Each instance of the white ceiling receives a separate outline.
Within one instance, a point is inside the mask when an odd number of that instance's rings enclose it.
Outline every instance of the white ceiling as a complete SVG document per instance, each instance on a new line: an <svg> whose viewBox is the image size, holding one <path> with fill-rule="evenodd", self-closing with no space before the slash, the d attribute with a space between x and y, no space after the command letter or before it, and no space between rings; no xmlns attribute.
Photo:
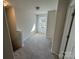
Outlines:
<svg viewBox="0 0 79 59"><path fill-rule="evenodd" d="M58 0L10 0L11 4L16 8L19 8L19 11L21 9L25 9L29 11L31 11L35 13L45 13L50 10L56 10L57 8L57 6ZM40 8L40 10L36 10L36 8L34 7L39 6Z"/></svg>

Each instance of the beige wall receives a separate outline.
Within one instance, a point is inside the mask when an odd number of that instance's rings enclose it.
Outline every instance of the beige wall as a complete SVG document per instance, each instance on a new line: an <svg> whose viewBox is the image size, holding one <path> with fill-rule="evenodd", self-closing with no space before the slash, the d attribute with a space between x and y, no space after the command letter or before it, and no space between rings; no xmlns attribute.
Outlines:
<svg viewBox="0 0 79 59"><path fill-rule="evenodd" d="M73 22L70 35L67 47L65 57L64 59L74 59L75 57L75 20L74 18Z"/></svg>
<svg viewBox="0 0 79 59"><path fill-rule="evenodd" d="M18 49L20 46L18 44L19 41L17 41L16 36L16 20L15 11L13 7L11 6L7 7L6 6L6 11L7 21L9 28L11 39L13 47L14 50Z"/></svg>
<svg viewBox="0 0 79 59"><path fill-rule="evenodd" d="M8 26L7 25L5 16L4 16L3 21L3 36L4 34L3 39L3 58L6 59L14 59L13 56L13 50L11 42L11 39L9 33ZM5 11L4 14L5 15Z"/></svg>
<svg viewBox="0 0 79 59"><path fill-rule="evenodd" d="M75 5L74 7L74 0L73 2L71 1L67 11L66 22L65 21L65 26L62 39L60 50L60 55L59 53L60 58L62 58L64 50L66 43L68 33L70 25L72 18L71 20L72 16L71 16L74 10ZM72 44L72 43L71 42L71 44Z"/></svg>
<svg viewBox="0 0 79 59"><path fill-rule="evenodd" d="M59 0L58 5L57 13L56 18L56 25L55 29L54 38L52 49L52 52L56 53L54 54L59 54L59 51L62 38L64 26L65 23L66 13L69 3L69 0Z"/></svg>

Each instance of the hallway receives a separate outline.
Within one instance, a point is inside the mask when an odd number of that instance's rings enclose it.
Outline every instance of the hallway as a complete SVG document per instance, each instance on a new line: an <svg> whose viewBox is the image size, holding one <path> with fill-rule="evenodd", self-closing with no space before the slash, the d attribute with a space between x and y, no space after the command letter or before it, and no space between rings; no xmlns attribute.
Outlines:
<svg viewBox="0 0 79 59"><path fill-rule="evenodd" d="M58 58L56 55L52 55L50 49L51 51L50 46L50 40L46 39L45 35L43 34L36 34L34 35L30 38L24 41L24 47L15 52L14 57L15 55L15 59L58 59Z"/></svg>

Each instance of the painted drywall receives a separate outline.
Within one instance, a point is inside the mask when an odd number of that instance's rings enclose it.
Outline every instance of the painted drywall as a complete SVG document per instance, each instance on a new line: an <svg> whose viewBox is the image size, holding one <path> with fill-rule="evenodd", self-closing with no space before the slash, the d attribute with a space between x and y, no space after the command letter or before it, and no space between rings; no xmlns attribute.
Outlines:
<svg viewBox="0 0 79 59"><path fill-rule="evenodd" d="M14 8L11 6L9 6L5 8L6 11L7 21L10 33L11 40L13 47L13 49L14 51L18 49L19 47L20 49L19 41L16 40L18 40L16 34L16 17Z"/></svg>
<svg viewBox="0 0 79 59"><path fill-rule="evenodd" d="M8 27L6 20L7 19L5 15L5 9L4 11L3 14L4 12L3 17L3 36L4 34L3 39L3 43L4 41L3 46L3 59L14 59L13 54L13 50L11 40L9 32Z"/></svg>
<svg viewBox="0 0 79 59"><path fill-rule="evenodd" d="M56 10L57 8L57 1L59 0L39 0L41 1L37 0L10 0L12 5L15 9L16 15L16 22L17 30L22 32L22 38L23 40L27 39L30 35L34 22L35 24L36 18L36 14L42 14L47 13L48 10ZM40 10L36 10L36 6L40 6Z"/></svg>
<svg viewBox="0 0 79 59"><path fill-rule="evenodd" d="M20 31L16 31L16 42L18 42L19 49L20 48L22 48L22 35Z"/></svg>
<svg viewBox="0 0 79 59"><path fill-rule="evenodd" d="M15 48L16 45L15 44L16 40L15 42L16 36L16 19L15 15L14 8L10 6L6 7L5 8L6 13L8 28L9 26L10 35L13 47L14 51L16 47Z"/></svg>
<svg viewBox="0 0 79 59"><path fill-rule="evenodd" d="M59 0L58 5L57 13L56 18L56 24L54 36L53 44L52 49L52 53L54 53L58 55L59 53L59 51L61 43L63 33L64 27L66 16L67 9L70 1L68 0Z"/></svg>
<svg viewBox="0 0 79 59"><path fill-rule="evenodd" d="M47 22L47 26L46 37L51 40L51 45L53 43L54 37L55 28L56 22L56 10L52 10L54 11L48 11L48 15Z"/></svg>
<svg viewBox="0 0 79 59"><path fill-rule="evenodd" d="M73 4L74 0L72 3L72 0L68 8L67 13L66 19L65 26L62 39L60 50L60 58L62 58L65 46L66 42L69 29L71 21L72 16L71 16L74 9L74 2Z"/></svg>
<svg viewBox="0 0 79 59"><path fill-rule="evenodd" d="M66 52L65 59L74 59L75 57L75 17L72 25L72 26L70 35L67 47Z"/></svg>
<svg viewBox="0 0 79 59"><path fill-rule="evenodd" d="M21 31L22 33L22 37L23 41L28 38L31 34L31 30L32 30L34 23L35 25L36 19L36 15L34 13L27 11L25 10L27 9L21 10L18 11L18 9L16 10L17 20L17 31Z"/></svg>

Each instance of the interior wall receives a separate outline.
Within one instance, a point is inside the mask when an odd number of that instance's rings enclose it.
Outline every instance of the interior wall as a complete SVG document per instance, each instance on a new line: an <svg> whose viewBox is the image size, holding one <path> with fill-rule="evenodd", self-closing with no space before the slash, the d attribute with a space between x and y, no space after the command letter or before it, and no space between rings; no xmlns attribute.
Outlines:
<svg viewBox="0 0 79 59"><path fill-rule="evenodd" d="M33 26L36 21L36 15L32 12L24 8L25 9L21 8L15 8L16 16L16 29L17 31L21 31L22 35L22 40L23 38L22 42L23 41L28 38L31 34L31 31Z"/></svg>
<svg viewBox="0 0 79 59"><path fill-rule="evenodd" d="M3 58L6 59L14 59L13 54L13 50L11 40L8 28L8 25L6 21L7 19L5 14L5 10L4 9L3 16L3 36L4 34L3 39L3 43L4 41L3 46Z"/></svg>
<svg viewBox="0 0 79 59"><path fill-rule="evenodd" d="M68 0L59 0L58 5L56 19L56 24L54 36L53 44L52 49L52 53L55 53L57 56L59 53L59 51L61 43L63 33L64 27L66 16L68 6L70 1Z"/></svg>
<svg viewBox="0 0 79 59"><path fill-rule="evenodd" d="M48 15L47 22L47 26L46 37L52 41L51 43L52 43L54 39L54 35L56 23L56 10L51 10L53 11L48 11Z"/></svg>
<svg viewBox="0 0 79 59"><path fill-rule="evenodd" d="M13 7L9 6L10 7L5 7L6 12L7 22L9 27L10 33L12 40L15 40L16 38L16 19L15 12Z"/></svg>
<svg viewBox="0 0 79 59"><path fill-rule="evenodd" d="M10 6L6 7L5 8L7 20L7 23L9 28L11 40L13 47L14 50L16 50L16 20L14 8Z"/></svg>
<svg viewBox="0 0 79 59"><path fill-rule="evenodd" d="M19 41L22 41L17 39L16 28L16 17L14 8L11 6L7 6L6 8L5 6L7 20L8 25L10 33L11 40L13 48L14 51L21 47L21 45L19 45ZM18 41L17 42L17 40L18 40Z"/></svg>
<svg viewBox="0 0 79 59"><path fill-rule="evenodd" d="M75 57L75 17L72 24L72 26L69 39L66 51L65 58L66 59L74 59Z"/></svg>
<svg viewBox="0 0 79 59"><path fill-rule="evenodd" d="M60 50L60 56L59 54L60 58L62 58L64 50L66 43L68 33L71 21L72 16L71 16L74 10L75 5L74 7L74 1L71 1L71 2L68 8L67 13L66 19L65 26L62 39Z"/></svg>
<svg viewBox="0 0 79 59"><path fill-rule="evenodd" d="M16 22L17 30L22 32L22 39L24 40L28 38L31 34L30 34L34 23L36 22L36 14L40 14L47 13L48 10L56 10L57 8L57 4L58 0L39 0L41 1L37 0L38 1L32 0L10 0L10 1L15 9L16 15ZM40 8L39 10L36 10L36 6L38 6L39 4Z"/></svg>

